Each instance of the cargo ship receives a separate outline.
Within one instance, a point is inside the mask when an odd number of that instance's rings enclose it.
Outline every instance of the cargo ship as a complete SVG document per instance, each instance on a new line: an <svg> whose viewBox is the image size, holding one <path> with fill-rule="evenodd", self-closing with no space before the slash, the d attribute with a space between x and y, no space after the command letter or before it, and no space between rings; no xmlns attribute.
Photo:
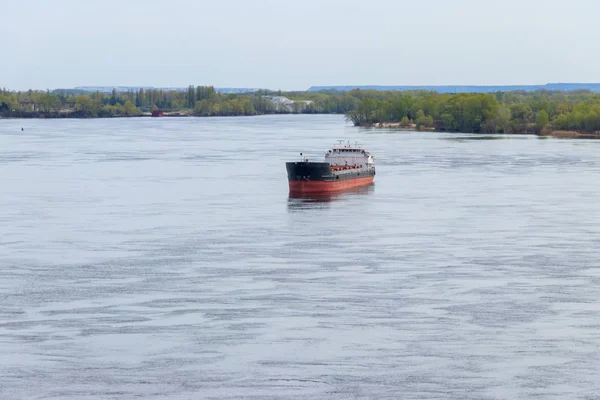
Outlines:
<svg viewBox="0 0 600 400"><path fill-rule="evenodd" d="M301 160L294 162L286 162L290 194L314 194L331 193L372 184L375 176L375 160L373 155L361 146L348 144L334 146L325 153L325 158L323 162L312 162L300 152Z"/></svg>

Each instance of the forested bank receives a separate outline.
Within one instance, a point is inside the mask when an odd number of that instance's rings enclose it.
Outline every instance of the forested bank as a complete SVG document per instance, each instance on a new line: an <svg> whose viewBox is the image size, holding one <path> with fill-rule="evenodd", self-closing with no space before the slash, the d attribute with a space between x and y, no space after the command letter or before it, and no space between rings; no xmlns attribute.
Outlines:
<svg viewBox="0 0 600 400"><path fill-rule="evenodd" d="M541 91L531 92L511 92L491 94L440 94L432 92L415 92L411 93L383 92L378 95L364 94L354 109L347 113L347 118L357 126L394 126L454 132L483 133L540 133L546 130L568 130L582 132L593 132L600 131L600 94L584 91L560 92Z"/></svg>
<svg viewBox="0 0 600 400"><path fill-rule="evenodd" d="M467 93L444 94L428 91L386 91L364 90L306 92L279 92L262 90L248 93L220 93L210 86L189 86L186 91L152 89L124 92L84 92L75 90L31 91L16 92L5 89L0 90L0 117L33 118L82 118L127 117L149 115L231 116L294 113L344 114L355 126L393 126L411 129L483 133L542 133L546 131L600 132L600 95L586 90L565 92L540 90L534 92L518 91L489 94Z"/></svg>
<svg viewBox="0 0 600 400"><path fill-rule="evenodd" d="M31 90L20 92L0 89L0 117L31 118L58 118L62 117L79 118L126 117L150 115L221 116L258 115L284 113L332 113L343 114L355 108L358 100L350 95L341 93L331 94L301 92L259 91L248 93L219 93L211 86L189 86L187 91L150 89L124 92L85 92L74 90L36 91Z"/></svg>

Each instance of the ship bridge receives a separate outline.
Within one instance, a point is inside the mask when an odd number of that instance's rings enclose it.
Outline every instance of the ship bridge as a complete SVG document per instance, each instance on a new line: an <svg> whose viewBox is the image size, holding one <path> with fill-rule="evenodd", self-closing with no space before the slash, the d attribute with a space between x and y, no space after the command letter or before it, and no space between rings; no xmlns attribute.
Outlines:
<svg viewBox="0 0 600 400"><path fill-rule="evenodd" d="M325 155L325 161L329 163L332 166L350 166L362 168L369 168L374 166L374 158L371 153L365 151L363 147L356 144L351 146L349 143L345 145L337 145L332 147Z"/></svg>

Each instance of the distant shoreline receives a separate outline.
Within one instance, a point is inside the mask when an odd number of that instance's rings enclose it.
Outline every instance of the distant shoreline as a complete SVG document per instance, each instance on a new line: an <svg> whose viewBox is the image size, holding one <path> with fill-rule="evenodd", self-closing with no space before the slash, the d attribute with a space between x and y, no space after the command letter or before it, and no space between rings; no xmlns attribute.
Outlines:
<svg viewBox="0 0 600 400"><path fill-rule="evenodd" d="M0 117L7 118L98 118L152 116L243 116L269 114L307 114L320 113L343 114L351 108L357 99L352 98L341 101L345 96L293 92L289 93L265 91L259 91L244 93L229 93L217 92L213 86L195 86L190 85L186 91L150 89L124 92L114 89L109 92L89 92L78 90L32 91L12 91L0 88Z"/></svg>
<svg viewBox="0 0 600 400"><path fill-rule="evenodd" d="M0 117L14 119L83 119L141 117L221 117L267 115L322 114L343 115L356 126L423 131L494 134L527 134L571 138L600 138L600 94L585 89L566 92L541 90L535 92L459 93L447 94L425 91L402 92L367 90L354 90L347 92L270 92L262 91L238 94L225 94L217 92L212 86L190 86L187 91L142 90L124 93L113 90L109 93L98 92L83 94L65 91L38 91L16 92L0 89Z"/></svg>
<svg viewBox="0 0 600 400"><path fill-rule="evenodd" d="M145 112L138 115L121 115L99 116L81 116L76 113L33 113L36 115L0 116L0 120L20 120L43 119L73 119L86 120L109 119L145 118L168 118L181 117L204 118L213 118L220 117L224 118L235 117L248 117L257 116L280 115L344 115L337 113L283 113L281 112L277 113L245 114L223 115L199 115L195 114L191 111L175 111L171 112L164 112L162 115L154 116L150 113Z"/></svg>

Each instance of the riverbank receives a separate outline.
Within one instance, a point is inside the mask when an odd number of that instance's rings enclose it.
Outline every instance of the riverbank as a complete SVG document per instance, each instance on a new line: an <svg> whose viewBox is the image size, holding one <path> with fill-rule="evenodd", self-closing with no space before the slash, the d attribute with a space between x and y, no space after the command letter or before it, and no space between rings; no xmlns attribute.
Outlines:
<svg viewBox="0 0 600 400"><path fill-rule="evenodd" d="M517 132L510 133L510 134L523 135L532 135L553 137L566 138L596 139L600 139L600 131L592 132L581 132L570 130L559 130L545 129L538 133L531 130L527 131ZM413 132L417 131L420 132L449 132L447 131L437 130L432 127L417 126L414 124L408 124L400 122L380 122L378 123L358 125L361 127L384 128ZM462 133L460 132L451 132L454 133Z"/></svg>
<svg viewBox="0 0 600 400"><path fill-rule="evenodd" d="M570 138L593 139L600 139L600 132L585 132L567 131L557 130L555 131L543 132L538 135L541 136L548 136L564 138Z"/></svg>
<svg viewBox="0 0 600 400"><path fill-rule="evenodd" d="M138 114L128 115L102 115L92 116L78 112L18 112L5 115L0 115L0 120L19 119L109 119L130 118L153 117L151 118L172 117L196 117L200 118L217 117L238 117L251 116L276 115L309 114L309 113L279 112L272 112L247 114L209 115L200 115L191 110L190 109L175 111L166 111L155 115L151 112L142 112ZM334 114L336 113L310 113L322 115Z"/></svg>
<svg viewBox="0 0 600 400"><path fill-rule="evenodd" d="M15 118L76 118L162 116L240 116L271 114L319 113L330 114L342 114L353 108L357 101L354 97L338 94L318 94L303 92L277 92L261 90L245 93L219 93L211 86L190 86L186 92L174 90L152 90L140 88L136 91L121 92L114 89L110 92L91 92L66 90L18 92L0 89L0 116Z"/></svg>
<svg viewBox="0 0 600 400"><path fill-rule="evenodd" d="M539 93L531 94L515 93L478 94L460 93L448 95L430 93L414 96L405 95L380 99L364 95L354 110L346 113L346 118L356 126L366 126L402 129L415 129L420 131L435 130L446 132L485 133L537 134L541 131L548 128L555 132L561 131L551 135L566 137L596 137L595 132L600 132L600 95L580 92L560 93Z"/></svg>
<svg viewBox="0 0 600 400"><path fill-rule="evenodd" d="M408 124L401 122L379 122L374 124L366 125L359 125L362 126L367 126L379 128L389 128L405 130L410 131L435 131L435 128L431 127L419 126L418 128L416 124Z"/></svg>
<svg viewBox="0 0 600 400"><path fill-rule="evenodd" d="M240 94L217 93L212 87L191 87L185 92L140 89L136 92L87 93L53 92L12 92L0 89L0 118L65 119L144 117L217 117L280 114L342 114L356 126L403 130L498 134L538 134L542 130L542 136L585 138L597 138L600 131L600 94L585 92L556 92L475 94L469 93L443 94L432 92L388 92L362 91L313 93L299 92L284 92L278 93L262 91Z"/></svg>

